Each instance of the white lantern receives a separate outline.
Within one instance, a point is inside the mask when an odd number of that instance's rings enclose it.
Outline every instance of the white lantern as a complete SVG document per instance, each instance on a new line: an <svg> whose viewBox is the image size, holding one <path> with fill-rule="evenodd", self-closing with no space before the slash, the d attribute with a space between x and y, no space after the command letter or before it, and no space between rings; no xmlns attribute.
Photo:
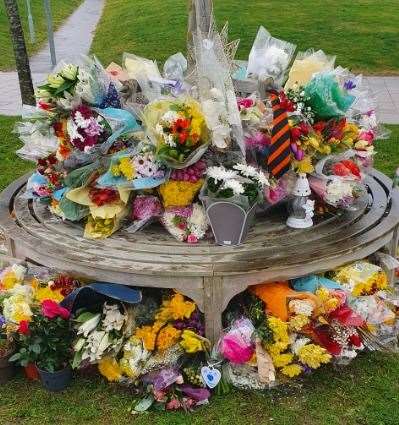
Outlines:
<svg viewBox="0 0 399 425"><path fill-rule="evenodd" d="M313 226L314 206L314 201L309 199L311 192L309 183L305 173L300 173L298 176L293 193L288 205L289 217L286 223L288 227L299 229L309 228Z"/></svg>

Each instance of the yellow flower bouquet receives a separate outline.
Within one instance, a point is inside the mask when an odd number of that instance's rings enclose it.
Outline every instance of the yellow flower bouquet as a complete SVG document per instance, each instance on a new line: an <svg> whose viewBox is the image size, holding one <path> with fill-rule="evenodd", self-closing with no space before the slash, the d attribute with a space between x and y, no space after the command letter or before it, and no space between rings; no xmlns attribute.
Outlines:
<svg viewBox="0 0 399 425"><path fill-rule="evenodd" d="M204 115L198 102L191 98L183 98L185 99L167 100L160 100L150 103L144 110L143 120L148 130L150 136L157 148L157 157L171 168L184 168L198 161L207 149L210 138Z"/></svg>

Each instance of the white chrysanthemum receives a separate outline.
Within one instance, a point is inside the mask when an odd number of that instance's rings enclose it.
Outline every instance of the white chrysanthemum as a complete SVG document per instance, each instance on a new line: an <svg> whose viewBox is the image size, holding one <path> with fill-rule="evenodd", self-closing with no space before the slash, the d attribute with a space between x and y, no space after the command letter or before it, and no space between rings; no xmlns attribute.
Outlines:
<svg viewBox="0 0 399 425"><path fill-rule="evenodd" d="M226 180L222 186L221 189L230 189L232 190L234 195L239 195L243 194L245 190L243 185L237 180L233 179L229 179L231 180Z"/></svg>
<svg viewBox="0 0 399 425"><path fill-rule="evenodd" d="M311 341L309 338L304 337L302 338L297 338L291 345L291 351L296 355L298 355L299 352L302 347L303 347Z"/></svg>
<svg viewBox="0 0 399 425"><path fill-rule="evenodd" d="M72 119L68 119L67 124L67 132L71 140L78 139L82 141L84 141L84 140L83 136L79 133L78 128L78 127L74 122Z"/></svg>
<svg viewBox="0 0 399 425"><path fill-rule="evenodd" d="M291 312L293 312L297 315L303 315L309 317L312 315L313 311L313 305L309 301L296 299L297 300L291 300L289 303L289 308Z"/></svg>
<svg viewBox="0 0 399 425"><path fill-rule="evenodd" d="M335 179L330 182L327 186L326 202L333 204L337 204L343 199L347 197L352 197L352 186L350 182L343 181L339 179Z"/></svg>
<svg viewBox="0 0 399 425"><path fill-rule="evenodd" d="M167 144L171 147L176 147L176 142L175 142L172 134L169 134L164 136L165 142Z"/></svg>
<svg viewBox="0 0 399 425"><path fill-rule="evenodd" d="M236 178L238 175L237 171L231 170L227 170L225 167L221 166L217 167L215 166L213 167L209 167L207 171L207 176L212 178L216 181L223 181Z"/></svg>
<svg viewBox="0 0 399 425"><path fill-rule="evenodd" d="M258 182L262 187L264 186L268 186L270 185L269 181L265 175L262 171L259 171L256 178Z"/></svg>
<svg viewBox="0 0 399 425"><path fill-rule="evenodd" d="M239 163L235 165L234 164L233 168L241 173L243 176L248 177L257 177L258 173L258 172L255 167L245 164Z"/></svg>
<svg viewBox="0 0 399 425"><path fill-rule="evenodd" d="M74 115L74 121L78 127L84 129L88 127L91 121L90 119L85 119L81 113L80 111L76 111Z"/></svg>
<svg viewBox="0 0 399 425"><path fill-rule="evenodd" d="M175 111L168 111L162 116L161 120L166 123L170 124L174 122L179 116L177 112Z"/></svg>
<svg viewBox="0 0 399 425"><path fill-rule="evenodd" d="M188 223L191 234L195 235L199 239L203 238L208 228L208 224L206 214L204 208L199 204L195 203L193 206L193 210L191 215L188 220Z"/></svg>

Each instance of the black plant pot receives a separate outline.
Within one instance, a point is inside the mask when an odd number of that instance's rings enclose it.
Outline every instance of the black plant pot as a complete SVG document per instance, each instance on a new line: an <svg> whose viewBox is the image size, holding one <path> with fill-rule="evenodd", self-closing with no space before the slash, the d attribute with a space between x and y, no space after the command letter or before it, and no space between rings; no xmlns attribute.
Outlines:
<svg viewBox="0 0 399 425"><path fill-rule="evenodd" d="M44 388L51 392L55 392L64 390L69 384L72 378L72 370L69 366L59 371L53 372L53 373L39 369L40 378Z"/></svg>
<svg viewBox="0 0 399 425"><path fill-rule="evenodd" d="M9 358L13 355L13 352L11 352L1 357L0 358L0 385L5 384L11 378L15 375L15 367L13 363L9 362Z"/></svg>
<svg viewBox="0 0 399 425"><path fill-rule="evenodd" d="M206 208L206 212L217 244L225 246L236 246L245 242L254 219L257 207L257 204L253 205L247 212L240 206L231 202L225 201L215 201L211 202L208 201L204 203Z"/></svg>

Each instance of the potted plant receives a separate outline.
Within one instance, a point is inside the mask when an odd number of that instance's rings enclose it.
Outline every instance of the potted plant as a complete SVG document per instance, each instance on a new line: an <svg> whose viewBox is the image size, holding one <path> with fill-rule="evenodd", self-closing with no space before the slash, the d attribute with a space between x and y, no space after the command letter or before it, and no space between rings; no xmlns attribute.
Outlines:
<svg viewBox="0 0 399 425"><path fill-rule="evenodd" d="M43 386L50 391L61 391L67 387L72 377L72 371L69 363L71 356L71 346L72 338L71 325L69 320L70 312L52 300L44 300L41 305L41 308L34 312L31 322L20 323L19 330L19 350L9 360L15 361L24 366L34 361L37 367Z"/></svg>
<svg viewBox="0 0 399 425"><path fill-rule="evenodd" d="M258 171L255 167L249 165L237 163L231 167L217 166L209 167L207 171L207 179L200 196L205 208L216 242L220 245L234 246L239 245L245 241L254 218L257 204L262 200L262 190L265 185L268 185L268 181L262 171Z"/></svg>
<svg viewBox="0 0 399 425"><path fill-rule="evenodd" d="M0 314L0 385L6 383L15 373L15 369L13 364L9 360L15 350L15 345L13 340L9 332L7 331L6 322L3 316Z"/></svg>

